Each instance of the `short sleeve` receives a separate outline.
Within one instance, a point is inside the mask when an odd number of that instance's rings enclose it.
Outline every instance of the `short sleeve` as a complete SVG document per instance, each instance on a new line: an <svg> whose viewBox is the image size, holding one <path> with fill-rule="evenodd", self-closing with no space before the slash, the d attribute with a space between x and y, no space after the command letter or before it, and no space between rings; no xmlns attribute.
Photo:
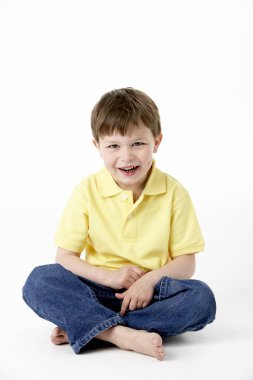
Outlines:
<svg viewBox="0 0 253 380"><path fill-rule="evenodd" d="M187 191L183 188L180 187L175 190L173 198L172 207L170 228L169 251L170 255L172 258L180 255L199 252L204 250L204 245L205 245L194 208L190 197Z"/></svg>
<svg viewBox="0 0 253 380"><path fill-rule="evenodd" d="M85 188L83 181L75 188L65 208L61 218L56 232L55 239L55 244L59 247L75 252L80 253L84 250L87 240L89 220L88 215L87 208L87 192Z"/></svg>

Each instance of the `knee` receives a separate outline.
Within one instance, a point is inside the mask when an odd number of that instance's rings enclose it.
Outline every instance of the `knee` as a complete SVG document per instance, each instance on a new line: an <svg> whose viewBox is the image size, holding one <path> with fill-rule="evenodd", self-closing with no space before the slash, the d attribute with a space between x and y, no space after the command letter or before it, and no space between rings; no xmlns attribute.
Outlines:
<svg viewBox="0 0 253 380"><path fill-rule="evenodd" d="M61 269L59 264L51 264L47 265L39 266L34 268L28 277L23 287L22 292L23 298L26 303L31 303L34 298L40 298L43 293L47 292L53 279L55 280L59 273Z"/></svg>
<svg viewBox="0 0 253 380"><path fill-rule="evenodd" d="M216 303L214 295L212 291L209 286L205 283L201 281L197 280L192 280L194 283L194 287L193 285L194 291L195 307L198 311L202 318L205 323L210 323L215 319L216 311Z"/></svg>

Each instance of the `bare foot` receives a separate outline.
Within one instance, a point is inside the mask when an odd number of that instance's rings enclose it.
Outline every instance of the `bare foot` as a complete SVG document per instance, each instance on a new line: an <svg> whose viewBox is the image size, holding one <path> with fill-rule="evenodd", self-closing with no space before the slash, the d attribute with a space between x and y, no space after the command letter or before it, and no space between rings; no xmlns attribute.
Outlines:
<svg viewBox="0 0 253 380"><path fill-rule="evenodd" d="M51 342L56 345L65 344L69 342L68 337L65 331L62 329L58 327L55 327L52 332L51 337Z"/></svg>
<svg viewBox="0 0 253 380"><path fill-rule="evenodd" d="M129 350L154 357L159 360L164 360L165 355L164 350L162 343L162 339L160 335L156 333L151 333L144 330L137 330L133 329L123 326L115 326L103 332L96 336L96 338L102 340L110 342L114 344L120 348L125 350ZM68 337L65 331L59 327L55 327L53 331L52 330L51 340L53 344L58 345L69 343Z"/></svg>
<svg viewBox="0 0 253 380"><path fill-rule="evenodd" d="M133 351L154 357L159 360L164 360L165 355L164 350L162 343L162 339L160 335L156 333L152 333L142 330L137 330L133 329L123 326L116 326L109 329L98 335L96 338L99 339L108 341L114 344L120 348L125 350L129 350Z"/></svg>

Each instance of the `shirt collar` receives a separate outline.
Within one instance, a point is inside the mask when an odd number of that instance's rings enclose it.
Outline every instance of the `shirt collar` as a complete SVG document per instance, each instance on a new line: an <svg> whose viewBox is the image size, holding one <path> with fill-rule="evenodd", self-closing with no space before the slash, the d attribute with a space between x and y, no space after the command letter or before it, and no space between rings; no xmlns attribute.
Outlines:
<svg viewBox="0 0 253 380"><path fill-rule="evenodd" d="M122 192L123 191L117 184L107 169L104 166L104 168L100 170L97 174L97 185L99 194L103 197L106 197L113 196Z"/></svg>
<svg viewBox="0 0 253 380"><path fill-rule="evenodd" d="M165 174L155 167L155 160L153 160L152 167L152 169L150 175L143 191L144 194L151 195L155 195L163 193L165 193L167 188L166 187L166 178Z"/></svg>
<svg viewBox="0 0 253 380"><path fill-rule="evenodd" d="M104 197L108 197L116 195L124 191L124 190L119 187L111 175L106 168L102 168L97 174L97 183L99 194ZM165 174L155 167L155 161L153 160L151 173L142 194L151 195L155 195L167 192L166 191L166 181Z"/></svg>

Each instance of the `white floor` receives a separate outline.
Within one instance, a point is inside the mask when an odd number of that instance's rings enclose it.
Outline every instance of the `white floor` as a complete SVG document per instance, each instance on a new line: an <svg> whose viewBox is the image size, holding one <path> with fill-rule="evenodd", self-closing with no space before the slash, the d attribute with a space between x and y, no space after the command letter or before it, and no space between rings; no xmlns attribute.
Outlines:
<svg viewBox="0 0 253 380"><path fill-rule="evenodd" d="M116 377L121 379L140 378L146 379L161 378L172 380L207 380L211 379L238 380L253 380L253 363L252 359L253 349L253 315L252 300L243 299L239 289L237 294L225 288L220 292L216 291L218 309L216 321L199 332L189 333L176 337L165 339L166 360L162 363L153 358L131 352L122 351L116 348L103 349L79 355L75 355L69 346L54 346L48 341L53 325L39 318L26 306L21 297L21 289L27 273L27 269L11 264L14 277L6 276L3 269L1 275L1 327L2 325L0 352L0 380L56 380L75 379L100 378L104 380L111 379Z"/></svg>
<svg viewBox="0 0 253 380"><path fill-rule="evenodd" d="M123 8L119 1L1 0L0 5L0 94L0 158L1 166L0 207L0 380L113 380L157 379L172 380L253 380L253 286L252 277L253 257L252 253L253 199L252 151L253 121L252 104L253 70L252 38L253 32L253 1L224 0L208 1L193 0L169 1L128 1ZM217 317L215 322L201 331L169 339L165 341L166 359L163 363L142 355L113 348L75 356L69 346L56 347L50 344L49 337L53 326L39 318L26 306L21 297L21 289L30 270L36 265L53 262L56 248L53 244L53 237L63 208L75 185L84 177L98 170L103 162L92 147L89 125L90 113L95 103L105 91L126 86L132 86L146 92L157 102L161 115L164 138L157 157L158 167L178 179L190 192L206 242L205 254L199 254L197 278L206 281L214 291L217 301Z"/></svg>

